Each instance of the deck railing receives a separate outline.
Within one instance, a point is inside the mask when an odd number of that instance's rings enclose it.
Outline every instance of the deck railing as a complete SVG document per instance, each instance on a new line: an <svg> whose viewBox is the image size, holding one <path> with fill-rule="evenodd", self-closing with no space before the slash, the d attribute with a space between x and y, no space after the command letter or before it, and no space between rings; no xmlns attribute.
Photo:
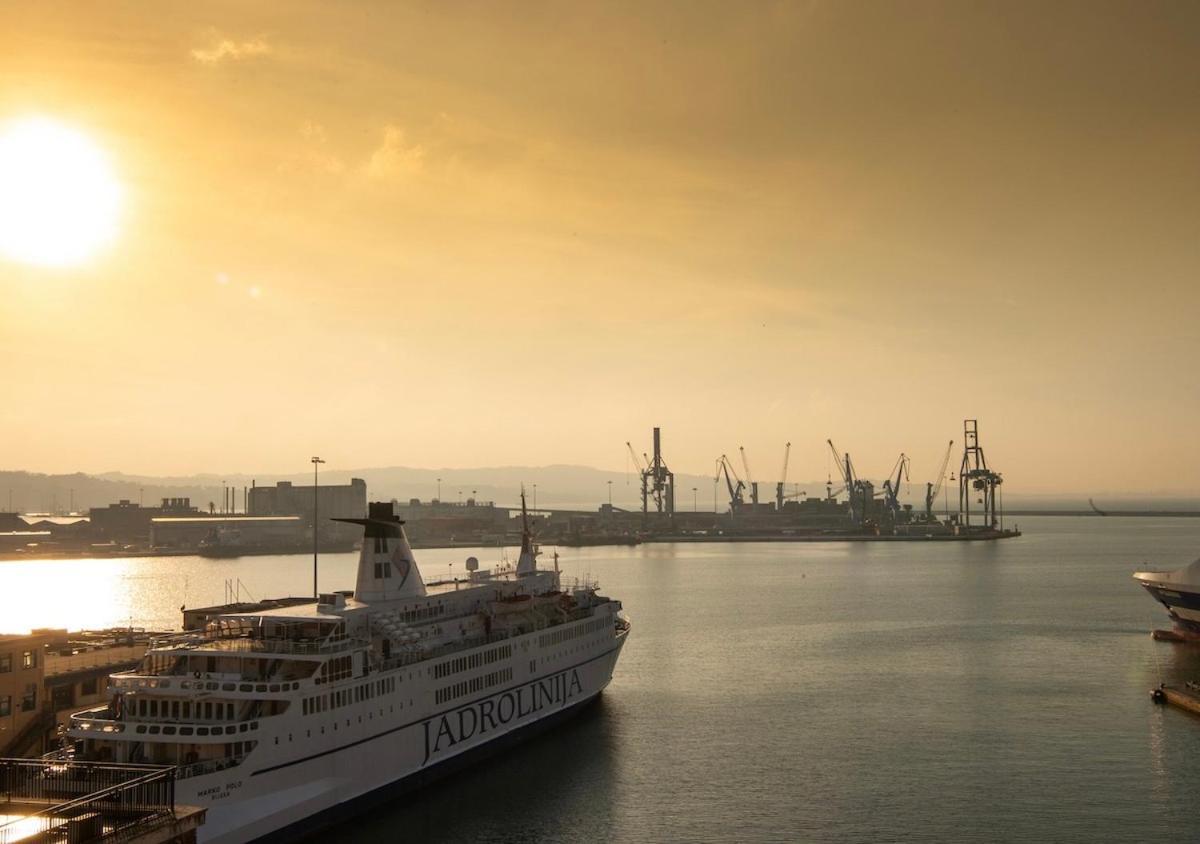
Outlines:
<svg viewBox="0 0 1200 844"><path fill-rule="evenodd" d="M0 759L0 799L6 801L5 814L18 815L17 819L0 826L0 844L14 844L19 841L42 840L60 830L62 841L117 841L159 819L175 818L175 768L161 766L12 759Z"/></svg>
<svg viewBox="0 0 1200 844"><path fill-rule="evenodd" d="M364 644L354 637L344 636L308 640L273 637L253 637L245 635L221 636L191 633L155 638L151 644L151 650L211 650L225 652L258 652L294 655L321 655L340 652Z"/></svg>

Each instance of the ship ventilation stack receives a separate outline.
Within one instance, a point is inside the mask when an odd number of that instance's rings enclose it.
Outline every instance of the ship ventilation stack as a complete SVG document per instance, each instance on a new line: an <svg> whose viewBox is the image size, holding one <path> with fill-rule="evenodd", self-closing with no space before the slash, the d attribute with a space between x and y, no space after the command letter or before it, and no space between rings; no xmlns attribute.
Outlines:
<svg viewBox="0 0 1200 844"><path fill-rule="evenodd" d="M403 522L395 515L392 502L371 502L367 519L337 519L337 521L363 525L364 533L354 596L361 602L370 603L426 596L426 588L403 528Z"/></svg>

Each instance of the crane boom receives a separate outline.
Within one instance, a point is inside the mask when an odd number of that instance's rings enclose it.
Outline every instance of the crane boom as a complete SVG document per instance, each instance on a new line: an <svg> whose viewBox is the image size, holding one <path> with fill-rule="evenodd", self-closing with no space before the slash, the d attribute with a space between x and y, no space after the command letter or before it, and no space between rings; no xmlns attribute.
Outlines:
<svg viewBox="0 0 1200 844"><path fill-rule="evenodd" d="M746 483L749 487L751 495L751 500L754 505L759 504L758 488L758 484L753 481L751 472L744 447L739 446L742 461L746 475Z"/></svg>
<svg viewBox="0 0 1200 844"><path fill-rule="evenodd" d="M776 509L782 511L785 497L784 491L790 454L791 441L785 443L785 454L780 479L776 487Z"/></svg>
<svg viewBox="0 0 1200 844"><path fill-rule="evenodd" d="M645 472L646 470L633 447L629 441L627 441L626 445L633 462L633 465L637 468L639 472Z"/></svg>
<svg viewBox="0 0 1200 844"><path fill-rule="evenodd" d="M718 462L718 478L723 470L730 498L731 512L743 503L743 492L745 485L737 475L726 455L723 454Z"/></svg>
<svg viewBox="0 0 1200 844"><path fill-rule="evenodd" d="M925 506L925 510L927 519L932 520L933 516L933 504L944 483L946 471L953 447L954 441L950 440L937 474L935 482L927 483L927 488Z"/></svg>
<svg viewBox="0 0 1200 844"><path fill-rule="evenodd" d="M891 472L895 475L894 480L890 474L883 484L885 504L892 514L893 518L897 518L901 510L898 496L901 479L908 479L908 472L909 458L902 452Z"/></svg>
<svg viewBox="0 0 1200 844"><path fill-rule="evenodd" d="M841 456L830 438L827 442L834 457L835 462L839 469L839 473L847 489L852 486L854 481L852 465L850 460L849 453Z"/></svg>

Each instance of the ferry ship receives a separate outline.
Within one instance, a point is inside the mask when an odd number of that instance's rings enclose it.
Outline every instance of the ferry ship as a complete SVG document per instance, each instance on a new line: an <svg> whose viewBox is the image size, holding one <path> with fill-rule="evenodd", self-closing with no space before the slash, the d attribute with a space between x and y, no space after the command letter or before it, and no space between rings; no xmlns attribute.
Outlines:
<svg viewBox="0 0 1200 844"><path fill-rule="evenodd" d="M315 603L215 616L202 631L156 640L136 670L110 675L111 698L106 705L72 715L68 732L77 759L177 764L176 801L208 809L198 840L223 844L266 838L289 839L426 783L578 712L608 685L630 628L620 602L600 595L594 582L567 583L557 570L541 570L526 519L519 561L485 571L469 558L467 578L424 583L401 522L390 503L371 503L366 519L342 519L365 527L355 590L321 595Z"/></svg>
<svg viewBox="0 0 1200 844"><path fill-rule="evenodd" d="M1185 567L1171 572L1149 571L1134 572L1133 576L1155 600L1163 604L1174 624L1176 631L1182 636L1188 638L1200 638L1200 558Z"/></svg>

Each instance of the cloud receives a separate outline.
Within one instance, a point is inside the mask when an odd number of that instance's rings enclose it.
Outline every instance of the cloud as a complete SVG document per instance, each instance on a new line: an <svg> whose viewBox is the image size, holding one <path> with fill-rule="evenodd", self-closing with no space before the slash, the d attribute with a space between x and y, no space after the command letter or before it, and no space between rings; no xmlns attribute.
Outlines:
<svg viewBox="0 0 1200 844"><path fill-rule="evenodd" d="M369 177L381 179L404 179L418 174L424 169L426 153L424 147L418 144L408 144L403 128L393 125L387 125L384 131L384 137L380 145L373 151L364 168Z"/></svg>
<svg viewBox="0 0 1200 844"><path fill-rule="evenodd" d="M212 47L205 49L191 49L191 56L198 61L207 64L216 64L225 60L235 61L269 55L272 51L273 47L262 38L239 42L226 38L218 40Z"/></svg>

